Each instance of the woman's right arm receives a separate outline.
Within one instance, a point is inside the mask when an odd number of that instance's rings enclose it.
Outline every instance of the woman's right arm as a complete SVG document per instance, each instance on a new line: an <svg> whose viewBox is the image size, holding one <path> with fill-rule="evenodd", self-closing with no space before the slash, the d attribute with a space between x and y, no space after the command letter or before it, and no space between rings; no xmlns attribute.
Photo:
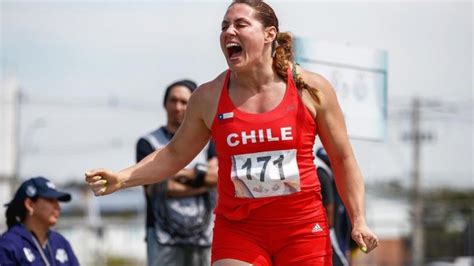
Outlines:
<svg viewBox="0 0 474 266"><path fill-rule="evenodd" d="M184 167L201 151L208 141L210 137L210 130L204 121L205 115L208 115L209 107L213 105L208 102L210 98L205 95L208 94L210 84L205 84L198 88L192 95L188 104L184 120L182 124L171 141L163 148L150 154L138 163L122 170L118 172L114 172L106 169L96 169L86 172L86 180L96 196L109 194L123 188L149 184L159 182L168 177L173 175Z"/></svg>

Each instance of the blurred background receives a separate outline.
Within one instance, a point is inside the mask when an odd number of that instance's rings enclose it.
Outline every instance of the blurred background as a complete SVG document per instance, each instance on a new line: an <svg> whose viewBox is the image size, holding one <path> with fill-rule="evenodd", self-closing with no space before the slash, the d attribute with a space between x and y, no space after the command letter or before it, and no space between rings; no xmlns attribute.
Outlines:
<svg viewBox="0 0 474 266"><path fill-rule="evenodd" d="M84 185L83 173L90 168L105 167L119 170L135 162L135 144L139 137L166 122L162 101L165 87L176 79L189 78L203 84L228 68L219 46L220 23L230 1L91 1L0 1L0 198L2 205L10 199L19 182L33 176L43 175L73 194L73 203L63 205L63 215L57 227L71 242L83 265L143 265L145 261L144 224L144 201L141 188L130 189L102 198L94 198ZM381 240L381 246L369 255L355 254L354 265L469 265L474 262L473 86L473 58L472 49L473 3L469 1L269 1L280 20L280 31L290 31L296 37L299 63L324 75L335 87L345 115L353 147L365 178L367 220ZM6 228L2 210L0 225L2 233Z"/></svg>

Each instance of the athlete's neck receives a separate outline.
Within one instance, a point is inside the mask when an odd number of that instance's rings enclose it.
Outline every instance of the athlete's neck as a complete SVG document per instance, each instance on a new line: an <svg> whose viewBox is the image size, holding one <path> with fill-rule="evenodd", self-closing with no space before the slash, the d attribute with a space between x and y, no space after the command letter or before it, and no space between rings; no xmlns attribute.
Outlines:
<svg viewBox="0 0 474 266"><path fill-rule="evenodd" d="M243 71L232 71L230 83L234 86L241 88L246 88L254 90L258 92L264 89L268 85L282 80L274 70L273 70L272 66L267 64L266 67L259 65Z"/></svg>

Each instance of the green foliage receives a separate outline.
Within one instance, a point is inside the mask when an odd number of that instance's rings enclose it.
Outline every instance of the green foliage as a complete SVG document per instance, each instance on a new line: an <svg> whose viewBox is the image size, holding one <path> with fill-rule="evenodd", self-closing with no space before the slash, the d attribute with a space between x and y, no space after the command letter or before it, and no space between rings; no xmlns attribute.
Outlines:
<svg viewBox="0 0 474 266"><path fill-rule="evenodd" d="M126 266L139 265L143 264L143 263L136 261L132 259L121 257L113 256L109 256L107 259L107 266Z"/></svg>
<svg viewBox="0 0 474 266"><path fill-rule="evenodd" d="M462 190L442 189L424 194L424 218L425 240L425 246L426 258L433 259L451 258L466 255L467 235L468 224L472 223L474 215L474 190Z"/></svg>

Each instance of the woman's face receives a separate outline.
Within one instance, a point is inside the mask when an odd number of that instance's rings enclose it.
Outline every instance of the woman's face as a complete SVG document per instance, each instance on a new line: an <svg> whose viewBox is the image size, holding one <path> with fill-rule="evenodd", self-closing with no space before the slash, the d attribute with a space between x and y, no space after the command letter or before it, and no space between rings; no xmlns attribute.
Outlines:
<svg viewBox="0 0 474 266"><path fill-rule="evenodd" d="M33 210L33 214L31 217L40 223L44 224L48 226L54 226L57 222L59 218L61 209L59 203L57 199L39 198L30 204Z"/></svg>
<svg viewBox="0 0 474 266"><path fill-rule="evenodd" d="M220 45L229 66L234 69L250 65L253 63L261 61L266 47L266 49L271 48L271 41L268 37L268 34L262 24L255 17L255 10L246 4L233 4L227 11L222 22L222 30L220 36Z"/></svg>

